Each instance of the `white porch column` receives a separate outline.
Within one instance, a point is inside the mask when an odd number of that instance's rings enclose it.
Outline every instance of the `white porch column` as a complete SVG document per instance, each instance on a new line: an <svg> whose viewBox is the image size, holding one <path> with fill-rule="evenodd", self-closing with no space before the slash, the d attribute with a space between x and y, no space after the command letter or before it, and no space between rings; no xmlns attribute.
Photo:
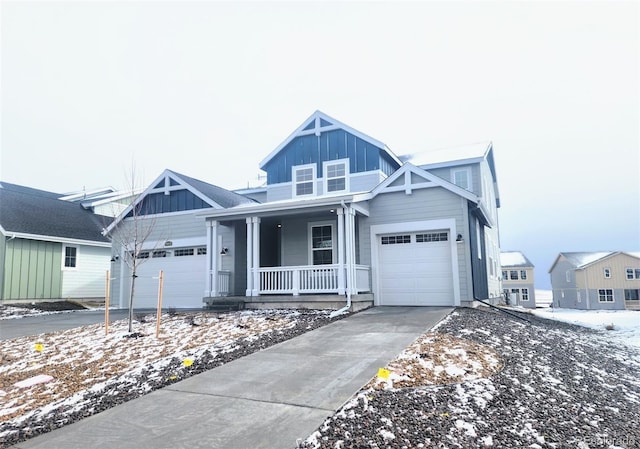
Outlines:
<svg viewBox="0 0 640 449"><path fill-rule="evenodd" d="M210 297L214 297L218 296L218 256L217 258L218 250L218 222L214 220L212 221L207 221L207 258L206 256L207 271L206 296Z"/></svg>
<svg viewBox="0 0 640 449"><path fill-rule="evenodd" d="M253 257L253 275L252 292L252 296L259 296L260 282L259 276L260 276L259 270L260 266L260 221L261 221L259 217L252 217L253 227L253 251L252 249Z"/></svg>
<svg viewBox="0 0 640 449"><path fill-rule="evenodd" d="M337 214L337 218L338 240L337 244L338 254L338 295L344 295L346 291L345 288L345 236L344 208L341 207L336 210Z"/></svg>
<svg viewBox="0 0 640 449"><path fill-rule="evenodd" d="M355 287L356 278L355 259L355 210L349 207L345 212L346 242L346 261L347 283L347 292L351 294L357 294L357 291Z"/></svg>
<svg viewBox="0 0 640 449"><path fill-rule="evenodd" d="M247 232L247 254L246 261L247 265L246 276L246 291L245 296L252 296L253 292L252 284L253 284L253 230L253 225L252 218L246 218Z"/></svg>

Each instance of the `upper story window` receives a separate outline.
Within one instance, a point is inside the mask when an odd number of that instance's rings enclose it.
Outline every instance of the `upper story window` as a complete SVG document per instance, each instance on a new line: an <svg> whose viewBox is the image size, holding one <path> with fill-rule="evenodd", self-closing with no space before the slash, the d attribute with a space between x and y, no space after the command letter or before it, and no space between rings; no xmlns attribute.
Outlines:
<svg viewBox="0 0 640 449"><path fill-rule="evenodd" d="M637 269L631 268L626 268L626 278L627 280L640 279L640 268L635 268Z"/></svg>
<svg viewBox="0 0 640 449"><path fill-rule="evenodd" d="M523 280L527 280L527 271L525 270L520 270L520 279Z"/></svg>
<svg viewBox="0 0 640 449"><path fill-rule="evenodd" d="M611 269L609 268L604 268L603 270L604 274L604 278L608 278L607 279L611 278Z"/></svg>
<svg viewBox="0 0 640 449"><path fill-rule="evenodd" d="M462 169L456 169L452 170L451 177L452 183L459 187L463 188L463 189L471 191L471 176L470 171L467 167Z"/></svg>
<svg viewBox="0 0 640 449"><path fill-rule="evenodd" d="M503 270L502 273L502 279L504 280L508 279L507 271L505 270Z"/></svg>
<svg viewBox="0 0 640 449"><path fill-rule="evenodd" d="M72 246L66 246L65 248L64 267L67 268L75 268L77 263L77 248Z"/></svg>
<svg viewBox="0 0 640 449"><path fill-rule="evenodd" d="M510 273L510 279L513 280L518 280L518 271L516 270L511 270Z"/></svg>
<svg viewBox="0 0 640 449"><path fill-rule="evenodd" d="M325 192L327 193L344 191L348 190L349 161L345 159L337 161L328 161L323 163L324 182Z"/></svg>
<svg viewBox="0 0 640 449"><path fill-rule="evenodd" d="M316 164L307 164L309 165L295 166L292 168L293 172L292 176L293 182L293 197L315 195L316 177Z"/></svg>

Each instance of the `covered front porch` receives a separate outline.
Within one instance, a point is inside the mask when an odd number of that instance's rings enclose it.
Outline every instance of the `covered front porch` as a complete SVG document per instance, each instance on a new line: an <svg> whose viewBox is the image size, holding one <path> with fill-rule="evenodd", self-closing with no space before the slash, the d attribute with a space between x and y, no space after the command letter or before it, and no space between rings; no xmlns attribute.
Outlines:
<svg viewBox="0 0 640 449"><path fill-rule="evenodd" d="M342 199L323 199L292 202L259 204L213 212L206 215L207 231L207 276L204 303L211 304L234 298L242 299L247 306L261 304L286 304L290 308L292 303L327 302L327 296L335 297L330 301L344 303L345 299L371 292L371 274L369 265L359 264L357 216L368 214L368 209L359 205L348 204Z"/></svg>

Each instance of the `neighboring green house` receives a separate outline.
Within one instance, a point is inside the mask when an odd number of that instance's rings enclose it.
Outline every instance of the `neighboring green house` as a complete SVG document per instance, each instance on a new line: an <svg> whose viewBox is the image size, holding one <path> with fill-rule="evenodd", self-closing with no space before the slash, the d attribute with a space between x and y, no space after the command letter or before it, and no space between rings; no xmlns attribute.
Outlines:
<svg viewBox="0 0 640 449"><path fill-rule="evenodd" d="M106 271L110 268L111 242L100 231L111 222L112 218L95 214L78 203L60 199L63 195L8 183L0 182L0 265L0 300L83 299L104 297Z"/></svg>

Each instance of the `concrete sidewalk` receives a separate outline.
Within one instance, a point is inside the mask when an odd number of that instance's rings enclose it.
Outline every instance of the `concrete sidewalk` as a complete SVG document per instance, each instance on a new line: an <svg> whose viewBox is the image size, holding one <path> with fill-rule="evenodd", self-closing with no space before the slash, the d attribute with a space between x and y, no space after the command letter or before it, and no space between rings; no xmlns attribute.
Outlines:
<svg viewBox="0 0 640 449"><path fill-rule="evenodd" d="M108 448L129 449L210 448L233 449L295 449L297 439L305 439L377 373L378 368L384 366L420 335L432 327L450 312L452 308L375 307L172 385L52 432L15 445L15 449L65 449Z"/></svg>

